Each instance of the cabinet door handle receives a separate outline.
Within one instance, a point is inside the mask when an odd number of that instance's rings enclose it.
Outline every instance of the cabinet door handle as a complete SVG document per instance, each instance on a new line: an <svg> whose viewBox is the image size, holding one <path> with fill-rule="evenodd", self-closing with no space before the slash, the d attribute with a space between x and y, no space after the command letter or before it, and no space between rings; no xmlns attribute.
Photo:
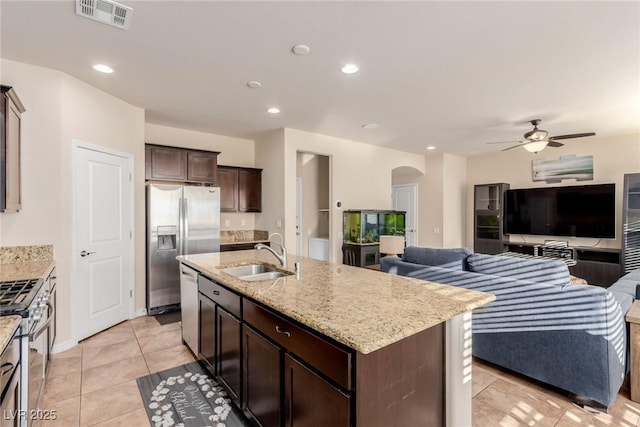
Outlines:
<svg viewBox="0 0 640 427"><path fill-rule="evenodd" d="M214 290L213 293L214 295L218 296L220 295L220 291L216 290Z"/></svg>
<svg viewBox="0 0 640 427"><path fill-rule="evenodd" d="M280 334L287 335L285 336L290 337L291 335L291 333L290 332L280 328L280 327L276 325L275 328L276 332Z"/></svg>

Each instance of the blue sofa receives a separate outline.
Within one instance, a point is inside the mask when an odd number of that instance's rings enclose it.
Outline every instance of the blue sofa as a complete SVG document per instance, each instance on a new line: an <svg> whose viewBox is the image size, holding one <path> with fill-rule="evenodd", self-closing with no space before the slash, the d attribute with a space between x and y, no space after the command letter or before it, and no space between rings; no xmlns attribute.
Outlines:
<svg viewBox="0 0 640 427"><path fill-rule="evenodd" d="M616 288L617 284L608 289L587 285L571 285L568 268L562 261L527 259L474 253L466 248L442 249L407 247L402 258L383 257L380 261L381 271L492 293L496 296L496 301L473 311L473 355L482 359L567 391L576 402L598 408L609 407L614 401L627 373L628 348L628 332L624 316L634 300L628 289Z"/></svg>

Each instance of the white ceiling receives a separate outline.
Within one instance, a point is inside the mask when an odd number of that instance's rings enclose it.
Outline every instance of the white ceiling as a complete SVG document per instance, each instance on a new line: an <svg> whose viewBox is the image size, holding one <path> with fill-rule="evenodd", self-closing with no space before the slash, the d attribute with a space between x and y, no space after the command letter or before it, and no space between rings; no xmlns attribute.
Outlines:
<svg viewBox="0 0 640 427"><path fill-rule="evenodd" d="M125 31L77 16L74 1L5 1L1 1L1 57L61 70L130 103L145 108L147 122L251 139L270 129L288 127L420 153L429 145L436 145L438 151L466 155L499 150L505 146L484 144L489 141L519 140L530 127L525 121L539 117L551 135L592 131L604 136L640 133L640 2L602 1L404 2L313 2L121 1L134 8L131 30ZM338 70L346 61L360 64L360 73L345 76ZM110 64L116 73L103 76L90 68L95 63ZM300 42L312 48L308 56L295 56L289 49ZM275 104L283 111L279 116L269 116L264 109ZM262 88L250 89L244 84L251 79L262 82ZM364 130L362 123L377 122L379 129Z"/></svg>

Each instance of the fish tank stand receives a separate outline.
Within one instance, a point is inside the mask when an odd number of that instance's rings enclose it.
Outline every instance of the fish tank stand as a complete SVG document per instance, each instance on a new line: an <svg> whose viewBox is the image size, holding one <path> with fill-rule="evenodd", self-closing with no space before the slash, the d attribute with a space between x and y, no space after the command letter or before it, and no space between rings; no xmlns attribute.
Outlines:
<svg viewBox="0 0 640 427"><path fill-rule="evenodd" d="M406 212L390 210L348 210L343 213L343 264L362 267L379 264L379 235L405 235L405 224Z"/></svg>

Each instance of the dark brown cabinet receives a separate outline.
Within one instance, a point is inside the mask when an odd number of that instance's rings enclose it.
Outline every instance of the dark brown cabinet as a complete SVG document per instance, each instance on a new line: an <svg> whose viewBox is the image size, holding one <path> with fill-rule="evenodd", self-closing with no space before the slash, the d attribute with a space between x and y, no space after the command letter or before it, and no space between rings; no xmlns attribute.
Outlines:
<svg viewBox="0 0 640 427"><path fill-rule="evenodd" d="M216 183L217 167L217 157L218 153L214 153L201 151L187 151L187 181L195 182Z"/></svg>
<svg viewBox="0 0 640 427"><path fill-rule="evenodd" d="M241 321L218 305L217 310L217 334L218 338L217 363L217 370L219 379L226 385L232 399L237 403L240 403L241 394L242 372L241 367L242 363L241 354Z"/></svg>
<svg viewBox="0 0 640 427"><path fill-rule="evenodd" d="M148 180L158 180L188 182L194 182L216 184L217 170L217 158L218 152L213 152L198 150L185 149L181 148L146 144L145 149L145 178Z"/></svg>
<svg viewBox="0 0 640 427"><path fill-rule="evenodd" d="M218 185L220 188L220 204L221 212L238 212L238 169L233 167L219 166L217 171Z"/></svg>
<svg viewBox="0 0 640 427"><path fill-rule="evenodd" d="M351 422L350 412L351 400L350 396L342 392L287 354L284 361L284 392L285 396L284 403L285 427L350 426Z"/></svg>
<svg viewBox="0 0 640 427"><path fill-rule="evenodd" d="M238 169L238 210L241 212L261 212L262 191L261 170L259 169Z"/></svg>
<svg viewBox="0 0 640 427"><path fill-rule="evenodd" d="M253 168L243 168L228 166L218 166L218 185L221 190L221 212L261 212L262 190L262 170Z"/></svg>
<svg viewBox="0 0 640 427"><path fill-rule="evenodd" d="M263 427L280 427L281 423L281 349L263 337L245 324L242 328L243 332L243 409L245 413L256 421Z"/></svg>
<svg viewBox="0 0 640 427"><path fill-rule="evenodd" d="M350 401L351 379L351 353L328 342L317 335L255 303L245 300L243 306L243 317L246 329L253 332L249 325L257 331L249 339L253 340L254 349L252 354L247 342L247 334L245 330L244 370L246 397L252 393L250 387L254 388L253 395L264 388L270 388L271 397L280 390L284 393L284 407L280 414L287 427L299 426L305 427L329 425L337 427L349 427L351 423ZM268 380L255 378L269 369L275 373ZM254 417L264 426L263 421L255 411L248 407L249 414ZM267 418L270 423L278 421L269 411ZM275 400L269 406L272 410L276 411ZM253 403L245 399L245 406ZM276 350L280 353L276 359ZM338 387L343 387L345 391L341 391ZM263 403L259 407L267 406Z"/></svg>
<svg viewBox="0 0 640 427"><path fill-rule="evenodd" d="M207 366L211 373L215 375L216 359L216 304L206 296L201 293L199 295L199 351L198 358Z"/></svg>
<svg viewBox="0 0 640 427"><path fill-rule="evenodd" d="M509 184L503 183L474 185L474 251L479 253L492 254L498 254L505 251L509 239L504 235L503 226L503 204L505 191L509 189Z"/></svg>
<svg viewBox="0 0 640 427"><path fill-rule="evenodd" d="M0 86L0 162L2 166L0 169L0 212L18 212L21 208L21 126L22 114L26 110L12 87L4 86Z"/></svg>
<svg viewBox="0 0 640 427"><path fill-rule="evenodd" d="M240 405L242 377L241 317L241 297L207 278L199 274L198 279L199 301L199 359L204 362L211 373L219 378L226 386L232 399Z"/></svg>

